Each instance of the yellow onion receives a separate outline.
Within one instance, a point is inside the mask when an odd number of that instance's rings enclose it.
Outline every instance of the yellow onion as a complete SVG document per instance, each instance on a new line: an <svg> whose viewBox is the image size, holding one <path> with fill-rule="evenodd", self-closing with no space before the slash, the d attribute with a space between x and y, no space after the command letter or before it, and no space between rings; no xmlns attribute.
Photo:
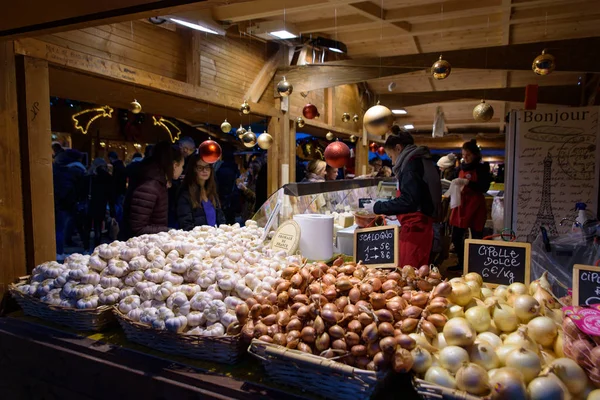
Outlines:
<svg viewBox="0 0 600 400"><path fill-rule="evenodd" d="M507 292L507 296L514 295L518 295L527 294L528 292L527 286L524 284L519 282L515 282L508 286Z"/></svg>
<svg viewBox="0 0 600 400"><path fill-rule="evenodd" d="M532 295L537 291L540 287L548 291L552 291L551 286L548 280L547 279L548 271L545 271L539 279L533 281L529 286L529 294Z"/></svg>
<svg viewBox="0 0 600 400"><path fill-rule="evenodd" d="M587 396L587 400L600 400L600 389L596 389L591 391L590 391L588 395Z"/></svg>
<svg viewBox="0 0 600 400"><path fill-rule="evenodd" d="M506 299L506 298L508 294L508 287L504 285L499 285L495 288L494 292L494 296L495 296Z"/></svg>
<svg viewBox="0 0 600 400"><path fill-rule="evenodd" d="M546 316L540 316L533 319L527 324L528 330L529 335L539 344L543 346L547 347L552 345L558 333L557 326L553 319Z"/></svg>
<svg viewBox="0 0 600 400"><path fill-rule="evenodd" d="M467 351L461 347L457 346L448 346L441 350L438 356L438 360L441 367L442 367L454 375L464 364L469 362L469 356Z"/></svg>
<svg viewBox="0 0 600 400"><path fill-rule="evenodd" d="M468 273L464 276L464 281L469 282L473 282L477 283L480 288L483 286L483 278L479 274L472 272Z"/></svg>
<svg viewBox="0 0 600 400"><path fill-rule="evenodd" d="M582 393L586 387L588 378L584 370L574 361L568 358L558 358L551 363L548 370L553 372L563 383L571 394L576 396Z"/></svg>
<svg viewBox="0 0 600 400"><path fill-rule="evenodd" d="M564 384L556 375L551 373L549 374L545 374L534 379L530 382L527 389L530 400L566 400L570 399L567 387Z"/></svg>
<svg viewBox="0 0 600 400"><path fill-rule="evenodd" d="M490 377L491 397L494 400L510 400L527 399L527 390L523 380L522 374L517 369L505 367L499 369Z"/></svg>
<svg viewBox="0 0 600 400"><path fill-rule="evenodd" d="M468 309L465 313L465 319L471 324L475 331L479 333L487 331L489 328L492 320L489 312L487 308L482 306L476 306Z"/></svg>
<svg viewBox="0 0 600 400"><path fill-rule="evenodd" d="M428 340L425 335L422 334L412 333L408 336L414 340L415 340L416 344L424 349L425 349L431 353L437 353L438 349L432 346L430 342Z"/></svg>
<svg viewBox="0 0 600 400"><path fill-rule="evenodd" d="M443 335L443 332L439 332L436 337L435 336L432 340L432 345L440 350L441 350L448 346Z"/></svg>
<svg viewBox="0 0 600 400"><path fill-rule="evenodd" d="M459 369L456 374L456 378L457 388L459 389L475 395L483 395L489 392L489 380L487 372L483 368L476 364L472 363L468 363Z"/></svg>
<svg viewBox="0 0 600 400"><path fill-rule="evenodd" d="M550 292L549 292L540 286L533 295L533 296L538 302L542 307L546 307L551 308L551 309L556 308L557 304L558 304Z"/></svg>
<svg viewBox="0 0 600 400"><path fill-rule="evenodd" d="M555 355L560 358L565 357L564 350L564 335L562 331L559 331L554 343L553 348Z"/></svg>
<svg viewBox="0 0 600 400"><path fill-rule="evenodd" d="M494 322L497 328L504 332L512 332L517 328L518 324L518 320L513 308L507 305L503 304L497 304L493 309L492 314Z"/></svg>
<svg viewBox="0 0 600 400"><path fill-rule="evenodd" d="M470 280L472 281L466 281L466 285L470 288L472 296L475 298L480 299L483 297L481 293L481 285L476 281Z"/></svg>
<svg viewBox="0 0 600 400"><path fill-rule="evenodd" d="M452 375L448 371L441 367L437 366L431 366L425 374L424 380L450 389L456 389L456 381Z"/></svg>
<svg viewBox="0 0 600 400"><path fill-rule="evenodd" d="M523 376L525 383L529 383L533 379L538 376L541 370L541 358L534 352L524 348L520 348L517 350L513 351L508 354L505 361L505 365L519 370Z"/></svg>
<svg viewBox="0 0 600 400"><path fill-rule="evenodd" d="M432 362L432 357L430 353L426 350L418 346L410 352L413 359L413 371L418 372L416 373L422 374L426 372L431 366Z"/></svg>
<svg viewBox="0 0 600 400"><path fill-rule="evenodd" d="M444 336L448 345L463 346L468 346L474 343L476 336L475 330L467 320L463 318L451 318L446 324L443 329Z"/></svg>
<svg viewBox="0 0 600 400"><path fill-rule="evenodd" d="M514 299L513 306L515 313L519 319L523 323L527 323L532 319L538 316L540 312L540 305L536 299L532 296L528 295L517 295Z"/></svg>
<svg viewBox="0 0 600 400"><path fill-rule="evenodd" d="M493 296L493 291L490 289L486 287L482 287L481 289L481 293L484 300L485 299L489 297Z"/></svg>
<svg viewBox="0 0 600 400"><path fill-rule="evenodd" d="M497 356L493 347L489 344L485 342L480 343L476 343L469 348L469 357L471 362L481 366L487 371L496 368L500 367L500 362Z"/></svg>
<svg viewBox="0 0 600 400"><path fill-rule="evenodd" d="M555 353L552 351L544 348L540 348L539 352L542 363L542 367L544 367L550 364L557 358Z"/></svg>
<svg viewBox="0 0 600 400"><path fill-rule="evenodd" d="M508 345L502 345L495 349L497 355L500 362L500 365L506 365L505 362L506 362L506 358L512 351L516 351L520 348L518 345L510 344Z"/></svg>
<svg viewBox="0 0 600 400"><path fill-rule="evenodd" d="M462 319L465 316L463 307L462 307L458 305L453 305L449 306L445 314L450 319L461 317Z"/></svg>
<svg viewBox="0 0 600 400"><path fill-rule="evenodd" d="M504 340L503 345L515 345L520 347L525 348L536 353L538 352L538 345L534 339L529 335L529 329L525 326L520 326L518 330L508 335Z"/></svg>
<svg viewBox="0 0 600 400"><path fill-rule="evenodd" d="M460 281L456 281L451 283L452 287L452 291L448 299L453 303L462 306L466 306L470 302L473 297L470 287L465 283Z"/></svg>
<svg viewBox="0 0 600 400"><path fill-rule="evenodd" d="M503 344L502 341L499 336L493 333L489 332L483 332L479 334L478 335L476 341L482 341L486 342L492 346L495 349L499 347Z"/></svg>

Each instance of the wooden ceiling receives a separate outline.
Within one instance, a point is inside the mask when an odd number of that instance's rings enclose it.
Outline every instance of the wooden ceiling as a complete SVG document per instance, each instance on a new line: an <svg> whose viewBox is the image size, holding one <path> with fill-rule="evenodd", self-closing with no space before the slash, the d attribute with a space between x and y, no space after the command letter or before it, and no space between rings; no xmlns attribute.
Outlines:
<svg viewBox="0 0 600 400"><path fill-rule="evenodd" d="M425 53L442 53L460 50L593 37L600 36L600 4L597 0L363 0L255 0L212 7L213 18L225 24L238 24L243 27L255 22L269 20L284 20L295 25L304 37L324 36L344 42L348 48L348 55L340 57L330 52L328 60L367 59L370 66L377 65L377 58L384 57L414 55ZM596 86L598 81L596 74L585 74L592 71L572 69L564 73L560 68L565 59L557 59L557 70L549 76L538 77L528 68L536 55L528 53L519 61L526 67L516 70L485 67L500 61L487 58L486 52L480 52L472 66L463 60L460 68L455 68L447 79L439 81L433 79L426 68L415 68L410 72L373 79L373 73L365 80L372 97L381 99L397 108L404 107L409 113L399 119L401 123L412 123L419 129L430 129L437 104L442 106L448 126L465 127L482 126L474 123L471 112L481 97L486 97L495 109L495 117L486 126L502 129L505 113L513 108L521 108L523 89L527 84L538 84L551 97L559 97L563 89L573 96L564 103L573 105L574 99L581 91L581 103L585 105L586 86ZM600 61L597 48L590 48L587 56ZM540 102L544 103L544 96L540 96Z"/></svg>

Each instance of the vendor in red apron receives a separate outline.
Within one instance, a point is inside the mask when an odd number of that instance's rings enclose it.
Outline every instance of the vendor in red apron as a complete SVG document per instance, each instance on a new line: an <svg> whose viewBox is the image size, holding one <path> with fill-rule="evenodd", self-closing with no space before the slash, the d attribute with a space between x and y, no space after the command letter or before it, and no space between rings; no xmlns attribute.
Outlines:
<svg viewBox="0 0 600 400"><path fill-rule="evenodd" d="M431 158L428 148L415 146L413 136L394 126L384 145L386 153L392 160L393 166L392 170L397 179L397 197L391 200L365 204L365 208L375 214L396 215L401 225L399 244L399 266L411 265L416 268L429 264L433 238L433 223L439 212L441 200L441 185L438 172Z"/></svg>
<svg viewBox="0 0 600 400"><path fill-rule="evenodd" d="M453 182L462 187L460 206L452 209L449 222L452 227L452 239L458 259L458 264L447 270L454 271L462 271L464 260L464 245L466 230L470 228L470 238L475 239L483 239L483 231L487 217L487 209L484 195L489 189L491 182L490 164L482 162L481 150L477 144L477 140L473 139L464 143L462 147L462 155L463 161L459 169L458 177Z"/></svg>

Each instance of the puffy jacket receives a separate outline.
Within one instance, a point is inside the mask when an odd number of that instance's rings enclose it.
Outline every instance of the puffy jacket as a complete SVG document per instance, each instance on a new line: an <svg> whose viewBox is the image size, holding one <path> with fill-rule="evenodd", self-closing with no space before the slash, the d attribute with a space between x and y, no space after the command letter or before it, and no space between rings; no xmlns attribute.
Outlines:
<svg viewBox="0 0 600 400"><path fill-rule="evenodd" d="M143 165L139 175L139 179L133 187L129 187L125 200L124 211L124 219L125 225L121 236L121 240L125 240L133 236L138 236L144 234L152 234L168 230L168 198L167 181L166 177L157 167L150 164L151 165Z"/></svg>
<svg viewBox="0 0 600 400"><path fill-rule="evenodd" d="M188 231L193 229L196 226L208 225L207 218L203 207L192 208L193 207L189 191L183 186L179 192L177 204L177 216L180 229ZM225 224L226 222L224 214L221 208L214 205L216 213L216 225Z"/></svg>

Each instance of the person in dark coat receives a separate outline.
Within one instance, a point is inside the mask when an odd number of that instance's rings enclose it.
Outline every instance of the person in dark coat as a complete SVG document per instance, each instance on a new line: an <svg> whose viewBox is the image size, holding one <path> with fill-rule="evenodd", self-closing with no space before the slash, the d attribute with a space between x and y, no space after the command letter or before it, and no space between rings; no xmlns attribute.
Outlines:
<svg viewBox="0 0 600 400"><path fill-rule="evenodd" d="M464 260L464 243L466 230L470 229L472 239L482 239L484 226L487 219L487 208L484 194L489 190L492 180L489 163L482 162L481 151L475 139L464 143L462 147L462 157L464 162L460 166L458 177L454 181L463 187L461 194L461 205L451 210L449 223L452 227L452 239L458 259L458 264L447 269L451 271L462 271Z"/></svg>
<svg viewBox="0 0 600 400"><path fill-rule="evenodd" d="M122 160L120 160L116 152L110 151L108 157L113 169L112 175L113 177L113 185L112 192L114 197L115 209L115 215L119 223L122 221L122 210L124 198L127 190L127 177L126 168Z"/></svg>
<svg viewBox="0 0 600 400"><path fill-rule="evenodd" d="M54 160L53 169L54 203L55 219L56 246L57 250L57 260L61 261L65 257L64 252L65 239L67 226L72 215L76 212L78 197L77 177L74 173L74 170L68 166L73 160L66 151L58 152Z"/></svg>
<svg viewBox="0 0 600 400"><path fill-rule="evenodd" d="M87 217L85 225L85 233L87 237L83 241L86 252L89 248L89 237L92 226L94 231L94 247L101 245L102 225L105 219L107 204L109 207L111 218L115 218L115 190L114 179L108 171L108 166L105 160L101 158L96 158L93 162L87 177L87 184L89 188L89 203Z"/></svg>
<svg viewBox="0 0 600 400"><path fill-rule="evenodd" d="M177 207L177 215L180 228L187 231L192 229L196 226L208 225L215 226L226 223L225 217L223 211L221 210L213 166L203 161L199 155L193 154L188 159L188 163L184 178L178 194Z"/></svg>
<svg viewBox="0 0 600 400"><path fill-rule="evenodd" d="M161 232L168 230L168 189L173 179L177 179L181 175L183 168L183 156L179 146L174 146L168 141L158 142L154 147L152 155L144 160L141 166L140 173L133 186L129 186L127 194L125 199L123 229L120 230L119 240L126 240L130 237Z"/></svg>
<svg viewBox="0 0 600 400"><path fill-rule="evenodd" d="M215 176L217 183L217 189L221 206L226 219L226 224L234 224L236 215L241 211L241 194L236 185L236 179L240 176L240 172L234 158L234 154L232 149L224 149L223 152L222 162L219 167L215 172Z"/></svg>
<svg viewBox="0 0 600 400"><path fill-rule="evenodd" d="M439 216L439 211L441 207L441 185L438 172L431 159L431 154L427 148L414 145L414 140L410 133L401 131L398 127L394 126L384 145L386 152L394 164L393 171L398 181L397 197L388 201L382 201L365 205L365 209L376 214L396 215L401 225L400 238L400 267L408 265L418 268L422 265L428 265L433 242L433 223Z"/></svg>
<svg viewBox="0 0 600 400"><path fill-rule="evenodd" d="M125 168L126 175L127 181L127 187L136 186L136 179L139 177L143 159L146 158L142 154L135 152L129 164Z"/></svg>

